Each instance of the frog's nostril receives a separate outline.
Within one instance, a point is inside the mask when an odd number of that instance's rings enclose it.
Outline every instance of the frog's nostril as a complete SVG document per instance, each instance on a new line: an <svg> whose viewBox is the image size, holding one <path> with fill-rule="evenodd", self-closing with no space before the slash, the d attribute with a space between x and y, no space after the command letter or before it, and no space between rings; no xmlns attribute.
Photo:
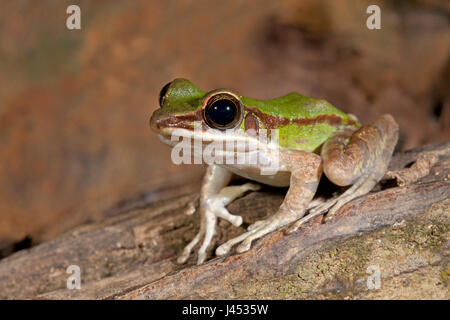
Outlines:
<svg viewBox="0 0 450 320"><path fill-rule="evenodd" d="M158 131L159 129L159 122L156 117L155 118L152 114L152 117L150 119L150 126L153 131Z"/></svg>

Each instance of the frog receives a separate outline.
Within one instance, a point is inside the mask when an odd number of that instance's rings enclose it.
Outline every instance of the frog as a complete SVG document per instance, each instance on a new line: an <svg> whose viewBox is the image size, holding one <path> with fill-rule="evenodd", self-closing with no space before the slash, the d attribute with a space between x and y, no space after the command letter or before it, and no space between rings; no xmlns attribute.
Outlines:
<svg viewBox="0 0 450 320"><path fill-rule="evenodd" d="M200 139L203 148L208 144L200 136L207 133L209 141L221 141L234 138L244 141L253 141L264 133L277 132L277 150L268 147L270 143L265 138L258 142L261 147L260 155L277 162L277 169L272 172L262 172L260 163L232 163L225 162L210 163L206 170L197 200L201 226L193 239L186 245L176 261L181 264L186 263L197 245L197 264L202 264L207 259L207 251L217 230L219 217L237 227L242 225L243 217L229 213L227 205L248 192L259 190L262 184L278 187L288 187L287 192L278 210L267 218L250 224L244 233L221 244L215 250L215 256L223 256L230 253L235 245L237 254L250 250L253 242L273 232L285 228L287 234L296 232L307 219L321 215L332 217L345 205L354 199L369 193L384 176L398 140L399 126L391 114L383 114L367 125L362 125L354 115L342 111L324 99L310 97L294 92L276 98L265 100L246 97L228 89L218 89L203 91L188 79L176 78L161 89L159 96L159 108L154 111L150 119L150 126L162 142L174 148L176 143L171 138L175 132L182 132L193 140ZM335 185L347 188L343 193L330 199L313 199L323 174ZM252 181L241 185L229 185L233 174ZM196 205L191 202L189 210L191 214L195 211Z"/></svg>

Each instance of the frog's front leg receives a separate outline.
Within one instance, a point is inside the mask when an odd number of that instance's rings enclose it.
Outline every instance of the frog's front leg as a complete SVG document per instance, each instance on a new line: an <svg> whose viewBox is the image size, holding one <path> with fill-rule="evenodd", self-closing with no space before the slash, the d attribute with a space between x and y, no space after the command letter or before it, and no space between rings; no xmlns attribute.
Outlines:
<svg viewBox="0 0 450 320"><path fill-rule="evenodd" d="M362 127L356 131L346 130L337 133L332 137L323 145L321 154L324 162L324 172L328 179L338 186L346 186L351 185L351 187L338 197L325 202L311 210L305 219L300 220L291 227L289 232L293 232L303 223L311 218L328 212L327 218L336 213L341 207L352 200L369 192L381 179L384 175L386 171L394 149L398 139L398 126L394 119L391 115L387 114L376 119L372 124Z"/></svg>
<svg viewBox="0 0 450 320"><path fill-rule="evenodd" d="M227 170L215 165L210 165L204 177L200 195L199 208L201 219L199 231L191 242L184 248L183 252L176 261L183 264L189 257L193 248L198 244L203 236L203 241L198 251L198 258L197 263L200 264L206 259L206 251L214 235L218 217L227 220L235 226L240 226L242 223L242 217L230 214L225 207L235 199L242 195L247 191L252 190L258 190L261 186L250 183L238 186L231 186L225 187L229 182L232 174Z"/></svg>
<svg viewBox="0 0 450 320"><path fill-rule="evenodd" d="M258 221L248 227L248 231L241 235L228 241L220 246L216 250L216 255L223 255L229 252L232 247L236 244L242 242L237 248L237 252L243 252L250 249L252 241L295 221L299 219L305 214L306 210L316 191L322 171L322 164L321 157L312 153L301 151L288 151L280 156L280 160L288 169L291 173L289 189L281 206L276 214L265 220Z"/></svg>

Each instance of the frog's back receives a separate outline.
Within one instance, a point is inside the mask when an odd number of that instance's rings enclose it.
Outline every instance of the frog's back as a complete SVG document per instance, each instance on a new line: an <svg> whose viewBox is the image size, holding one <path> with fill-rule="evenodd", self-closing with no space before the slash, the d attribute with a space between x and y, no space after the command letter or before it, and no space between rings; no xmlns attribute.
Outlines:
<svg viewBox="0 0 450 320"><path fill-rule="evenodd" d="M278 129L280 147L283 148L313 151L326 141L335 131L348 127L352 127L356 128L361 125L351 116L341 111L325 100L312 98L293 92L281 97L269 100L260 100L241 97L245 110L243 125L244 129L249 121L254 128L255 124L260 128L265 129Z"/></svg>

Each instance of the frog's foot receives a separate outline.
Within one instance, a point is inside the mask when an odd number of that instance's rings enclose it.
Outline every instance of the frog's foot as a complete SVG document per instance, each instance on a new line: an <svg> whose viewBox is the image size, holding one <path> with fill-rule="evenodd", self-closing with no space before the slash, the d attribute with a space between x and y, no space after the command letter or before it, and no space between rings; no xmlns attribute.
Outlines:
<svg viewBox="0 0 450 320"><path fill-rule="evenodd" d="M321 171L321 158L315 154L296 151L288 154L289 157L285 160L288 165L303 163L307 163L307 165L291 171L290 186L284 200L277 213L266 220L258 221L248 227L248 231L241 235L227 241L216 249L216 255L220 256L228 253L234 245L240 243L236 251L240 253L249 250L253 241L281 228L301 218L305 213L307 208L313 197L320 179Z"/></svg>
<svg viewBox="0 0 450 320"><path fill-rule="evenodd" d="M314 199L308 204L307 209L308 210L310 210L319 206L320 205L324 204L326 202L326 198L325 198L321 196Z"/></svg>
<svg viewBox="0 0 450 320"><path fill-rule="evenodd" d="M319 207L321 208L325 207L329 207L336 203L336 199L334 198L329 200L325 200L325 198L321 197L315 199L308 204L307 211L309 211L309 214L308 214L295 222L295 223L286 230L286 234L290 234L298 230L299 227L303 224L312 219L325 213L327 209L319 209Z"/></svg>
<svg viewBox="0 0 450 320"><path fill-rule="evenodd" d="M411 167L398 170L391 171L387 171L385 175L386 178L396 179L398 185L401 187L411 184L426 176L430 173L431 168L438 162L439 158L439 152L424 152L419 154L417 159L411 166Z"/></svg>
<svg viewBox="0 0 450 320"><path fill-rule="evenodd" d="M241 243L236 250L239 253L241 253L249 250L253 241L264 236L269 233L278 229L298 219L298 216L292 215L281 215L277 214L265 220L257 221L248 227L248 231L241 235L229 240L220 246L216 250L216 255L221 256L227 254L235 244Z"/></svg>
<svg viewBox="0 0 450 320"><path fill-rule="evenodd" d="M299 210L284 212L282 211L265 220L256 221L247 228L247 232L228 241L223 244L216 249L216 255L221 256L228 253L234 245L241 243L236 250L239 254L249 250L253 241L262 237L295 221L301 221L305 211L301 209ZM320 198L315 201L311 201L307 207L308 208L316 207L324 202L324 199ZM306 196L304 200L307 200ZM312 192L310 196L312 196Z"/></svg>
<svg viewBox="0 0 450 320"><path fill-rule="evenodd" d="M287 231L288 234L297 231L300 226L310 220L318 216L327 214L323 221L329 220L345 205L354 199L358 197L366 194L372 190L379 180L371 174L363 177L348 189L341 195L323 202L320 204L312 208L306 216L299 220L294 223Z"/></svg>
<svg viewBox="0 0 450 320"><path fill-rule="evenodd" d="M209 196L206 200L200 203L200 210L202 217L201 225L199 231L193 239L184 249L182 253L177 260L178 263L185 263L189 257L193 249L200 241L203 237L203 241L198 251L198 257L197 264L200 264L204 262L206 258L206 251L215 233L217 218L221 218L228 221L235 226L240 226L242 223L242 217L230 214L225 207L227 205L237 198L241 196L246 192L250 190L255 191L260 189L260 185L249 183L239 186L231 186L223 188L218 194Z"/></svg>
<svg viewBox="0 0 450 320"><path fill-rule="evenodd" d="M363 195L367 194L377 184L378 180L371 175L367 177L362 177L358 182L353 185L348 189L341 195L337 197L324 202L324 203L310 210L308 215L315 216L327 213L327 219L328 219L341 209L344 205L356 198Z"/></svg>

